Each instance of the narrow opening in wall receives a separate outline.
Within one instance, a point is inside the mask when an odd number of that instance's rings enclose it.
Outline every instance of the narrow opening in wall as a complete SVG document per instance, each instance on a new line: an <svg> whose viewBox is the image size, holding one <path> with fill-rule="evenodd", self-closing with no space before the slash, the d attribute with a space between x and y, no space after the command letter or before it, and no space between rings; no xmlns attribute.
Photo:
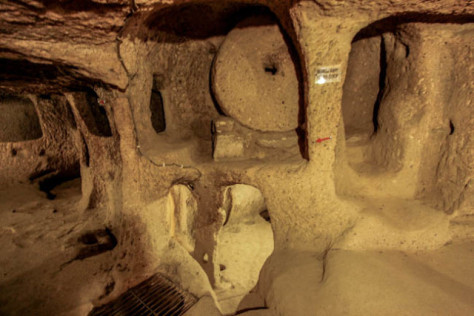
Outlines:
<svg viewBox="0 0 474 316"><path fill-rule="evenodd" d="M151 93L150 102L151 122L155 132L159 133L164 132L166 128L165 113L163 103L163 99L162 95L160 91L154 88Z"/></svg>
<svg viewBox="0 0 474 316"><path fill-rule="evenodd" d="M395 170L397 161L393 156L378 154L391 150L395 152L390 146L380 141L384 136L388 128L393 128L380 116L384 109L391 104L384 101L390 92L387 71L393 68L392 54L392 47L394 43L399 41L394 28L381 30L370 26L361 30L353 39L343 88L342 107L346 144L346 158L349 165L358 172L382 174L391 168ZM386 52L388 44L390 51Z"/></svg>
<svg viewBox="0 0 474 316"><path fill-rule="evenodd" d="M353 137L366 139L376 132L379 126L378 119L378 115L385 88L386 72L386 55L382 35L359 39L356 37L352 43L352 49L350 53L343 95L342 108L344 121L345 133L347 139Z"/></svg>
<svg viewBox="0 0 474 316"><path fill-rule="evenodd" d="M258 280L260 271L265 261L272 252L274 245L274 240L270 214L266 206L263 195L260 190L255 187L244 184L235 184L225 188L223 192L222 210L226 211L226 217L220 230L217 235L217 241L213 259L216 278L215 283L217 298L224 314L232 314L236 312L241 301L255 286Z"/></svg>
<svg viewBox="0 0 474 316"><path fill-rule="evenodd" d="M373 114L372 118L373 126L373 133L376 133L379 127L378 116L385 89L386 83L387 59L385 45L382 35L380 38L380 48L379 67L379 71L378 90L377 97L375 103L373 107Z"/></svg>
<svg viewBox="0 0 474 316"><path fill-rule="evenodd" d="M24 96L0 93L0 142L15 142L39 139L43 135L37 111L32 101L28 98Z"/></svg>
<svg viewBox="0 0 474 316"><path fill-rule="evenodd" d="M90 166L90 158L89 149L85 140L84 136L81 133L81 139L82 151L83 157L82 155L82 160L85 166L88 167Z"/></svg>
<svg viewBox="0 0 474 316"><path fill-rule="evenodd" d="M79 111L82 118L87 126L88 130L93 134L97 136L108 137L112 136L112 134L109 122L106 111L103 105L99 103L99 98L95 91L89 88L87 88L85 92L84 98L77 102L77 107Z"/></svg>
<svg viewBox="0 0 474 316"><path fill-rule="evenodd" d="M54 200L58 194L56 188L67 183L66 186L76 186L80 187L81 179L78 173L61 173L52 171L52 172L46 174L38 177L39 178L30 180L38 182L39 190L46 194L46 198L50 200Z"/></svg>

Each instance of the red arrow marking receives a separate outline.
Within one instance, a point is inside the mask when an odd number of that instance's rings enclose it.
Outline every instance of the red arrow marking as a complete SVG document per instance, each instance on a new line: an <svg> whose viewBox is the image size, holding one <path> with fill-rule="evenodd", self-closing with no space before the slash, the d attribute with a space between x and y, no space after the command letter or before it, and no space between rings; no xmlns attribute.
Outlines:
<svg viewBox="0 0 474 316"><path fill-rule="evenodd" d="M319 138L315 141L318 143L320 143L324 141L332 139L332 137L327 137L323 138Z"/></svg>

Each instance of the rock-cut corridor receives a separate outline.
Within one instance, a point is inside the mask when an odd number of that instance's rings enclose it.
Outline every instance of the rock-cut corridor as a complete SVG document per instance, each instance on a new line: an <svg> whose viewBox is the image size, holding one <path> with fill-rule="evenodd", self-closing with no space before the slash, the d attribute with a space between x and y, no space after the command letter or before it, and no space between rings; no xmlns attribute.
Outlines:
<svg viewBox="0 0 474 316"><path fill-rule="evenodd" d="M13 0L0 2L0 315L70 316L120 315L207 316L474 315L474 5L470 0L346 0Z"/></svg>

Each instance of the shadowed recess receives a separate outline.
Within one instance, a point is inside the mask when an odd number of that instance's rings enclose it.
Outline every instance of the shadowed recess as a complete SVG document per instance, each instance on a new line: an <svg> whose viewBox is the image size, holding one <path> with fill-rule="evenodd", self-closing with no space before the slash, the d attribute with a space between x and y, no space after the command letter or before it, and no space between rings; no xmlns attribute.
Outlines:
<svg viewBox="0 0 474 316"><path fill-rule="evenodd" d="M109 137L113 135L112 134L108 118L106 112L104 108L100 102L99 98L95 92L91 89L87 89L78 100L77 105L79 111L82 118L87 126L88 130L93 134L97 136Z"/></svg>
<svg viewBox="0 0 474 316"><path fill-rule="evenodd" d="M406 23L418 22L421 23L444 23L461 24L472 23L474 20L474 15L470 14L451 15L447 14L427 14L415 12L408 13L391 16L377 21L364 28L354 37L353 42L366 38L369 38L387 32L393 32L398 25Z"/></svg>
<svg viewBox="0 0 474 316"><path fill-rule="evenodd" d="M204 4L200 3L194 4L191 3L187 4L175 5L163 8L151 14L145 22L145 26L153 33L160 34L163 39L168 42L180 42L187 39L205 39L214 36L221 36L225 35L240 21L244 18L251 15L269 13L269 9L259 5L251 5L239 3L224 3L220 1L211 1Z"/></svg>
<svg viewBox="0 0 474 316"><path fill-rule="evenodd" d="M38 116L34 105L31 100L24 96L5 94L0 93L0 142L14 142L38 139L43 135Z"/></svg>
<svg viewBox="0 0 474 316"><path fill-rule="evenodd" d="M160 133L166 130L166 126L165 114L164 110L162 94L159 90L159 85L156 81L156 78L154 78L154 82L150 100L151 123L156 133Z"/></svg>
<svg viewBox="0 0 474 316"><path fill-rule="evenodd" d="M71 65L40 59L34 59L34 62L26 59L24 55L15 51L0 48L0 89L14 93L23 93L25 92L37 94L41 94L60 93L68 91L82 91L85 86L92 86L101 84L100 80L84 76L79 68Z"/></svg>

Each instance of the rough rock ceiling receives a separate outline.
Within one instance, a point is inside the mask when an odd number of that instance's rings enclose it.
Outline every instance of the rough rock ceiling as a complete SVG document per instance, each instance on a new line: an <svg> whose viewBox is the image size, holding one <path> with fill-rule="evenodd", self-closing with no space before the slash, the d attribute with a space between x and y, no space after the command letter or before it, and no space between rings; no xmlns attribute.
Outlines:
<svg viewBox="0 0 474 316"><path fill-rule="evenodd" d="M182 19L187 20L193 17L194 9L189 9L188 4L217 7L225 6L229 3L265 5L275 12L292 37L293 25L289 18L292 7L304 5L305 1L280 1L258 0L230 1L170 1L106 1L93 0L81 1L24 1L5 1L0 4L0 58L25 59L30 62L38 63L37 71L47 79L40 88L36 83L31 89L54 90L57 85L70 86L74 77L81 81L88 77L122 89L127 85L126 70L122 67L117 49L121 36L140 36L144 25L141 21L151 21L171 28ZM471 1L459 0L445 1L441 0L435 1L400 0L395 1L332 1L316 1L321 17L341 17L370 22L389 16L401 15L410 20L418 19L421 14L426 21L428 15L433 15L432 20L447 20L452 23L469 21L474 11ZM26 61L17 66L13 65L2 72L0 81L15 80L26 80L25 75L16 75L11 68L21 69L30 66ZM172 7L175 15L163 22L156 21L160 16L160 11L168 7ZM193 27L195 34L212 31L212 29L201 29ZM54 79L47 75L47 68L58 73ZM200 17L203 21L214 18L211 9L209 15ZM4 83L0 87L15 89L11 85ZM127 25L127 34L121 34L122 29ZM130 23L140 25L139 29L135 29ZM220 24L216 22L215 27L222 31ZM211 24L201 23L208 28ZM109 56L104 60L103 55Z"/></svg>

